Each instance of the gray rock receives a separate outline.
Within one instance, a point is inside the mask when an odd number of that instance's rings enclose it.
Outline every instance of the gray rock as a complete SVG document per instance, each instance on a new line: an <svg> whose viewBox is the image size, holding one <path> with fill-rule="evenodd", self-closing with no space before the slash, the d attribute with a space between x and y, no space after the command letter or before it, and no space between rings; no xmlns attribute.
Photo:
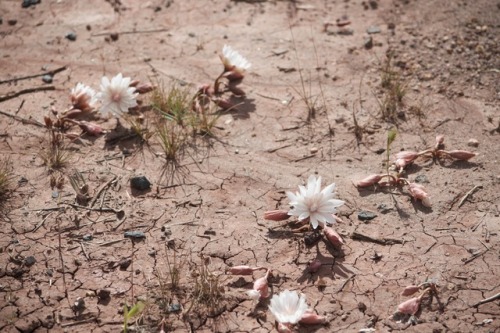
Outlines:
<svg viewBox="0 0 500 333"><path fill-rule="evenodd" d="M371 26L369 27L368 27L366 31L367 31L368 34L376 34L381 32L381 29L377 26Z"/></svg>
<svg viewBox="0 0 500 333"><path fill-rule="evenodd" d="M42 76L42 81L45 83L49 84L53 82L53 76L49 74Z"/></svg>
<svg viewBox="0 0 500 333"><path fill-rule="evenodd" d="M76 33L72 32L70 32L66 34L65 37L67 39L71 41L76 41L77 37Z"/></svg>
<svg viewBox="0 0 500 333"><path fill-rule="evenodd" d="M124 233L124 237L126 238L141 239L146 237L146 235L141 231L128 231Z"/></svg>
<svg viewBox="0 0 500 333"><path fill-rule="evenodd" d="M362 221L368 221L373 219L378 216L374 213L369 211L362 211L358 213L358 219Z"/></svg>
<svg viewBox="0 0 500 333"><path fill-rule="evenodd" d="M130 179L130 183L131 187L135 189L140 191L147 190L151 188L151 184L149 180L144 176L135 176Z"/></svg>
<svg viewBox="0 0 500 333"><path fill-rule="evenodd" d="M427 177L425 176L427 175L422 174L417 176L416 175L415 182L418 183L423 184L425 183L429 183L429 181Z"/></svg>

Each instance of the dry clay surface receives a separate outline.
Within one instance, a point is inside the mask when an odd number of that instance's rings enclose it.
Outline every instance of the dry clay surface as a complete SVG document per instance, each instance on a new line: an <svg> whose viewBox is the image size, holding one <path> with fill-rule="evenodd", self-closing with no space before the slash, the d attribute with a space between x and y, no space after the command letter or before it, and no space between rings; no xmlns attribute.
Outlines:
<svg viewBox="0 0 500 333"><path fill-rule="evenodd" d="M1 157L11 160L14 178L11 195L2 200L0 218L0 332L120 332L123 324L123 306L141 300L147 305L142 313L128 322L134 331L159 332L163 324L165 332L275 332L274 317L268 309L269 299L255 304L245 293L262 274L236 276L224 274L229 265L265 266L273 271L269 281L273 294L288 289L305 293L310 308L329 319L327 325L297 326L299 332L496 332L500 326L499 298L477 305L481 300L500 294L500 176L499 53L500 9L494 1L352 1L106 0L46 0L23 9L19 1L0 1L0 143ZM166 161L155 135L146 143L134 138L110 142L109 136L128 124L113 118L95 120L110 132L97 138L86 135L66 145L72 159L66 168L50 175L39 154L49 147L47 129L19 119L30 119L43 124L43 117L68 108L69 90L80 81L97 89L102 76L120 73L145 82L183 85L194 89L200 84L213 82L223 68L219 56L224 44L231 45L253 63L242 84L247 94L235 110L221 113L212 137L194 137L176 163ZM333 226L346 242L340 250L322 239L307 247L313 232L291 233L295 219L279 222L263 220L264 211L289 208L285 191L295 191L311 174L322 176L324 184L336 183L337 197L346 203L337 212L342 221ZM411 199L406 190L357 189L352 183L372 173L384 172L387 131L396 126L398 133L391 152L432 148L436 135L444 135L446 148L471 150L480 154L468 162L420 160L408 169L407 178L422 181L433 199L430 209ZM407 92L392 121L381 120L380 112L384 94L381 82L388 52ZM393 317L398 304L409 298L400 295L403 287L431 280L437 284L437 297L426 297L413 325ZM216 277L221 297L213 308L193 303L195 283L202 267ZM79 170L89 187L91 206L78 206L67 176ZM150 191L137 192L130 188L130 177L144 174L153 184ZM67 66L45 84L41 77L13 80ZM315 117L308 121L304 94L316 102ZM308 272L307 264L317 257L324 263L317 273ZM134 242L123 236L126 231L144 232L145 238ZM170 288L173 266L180 271L178 288ZM23 89L51 87L10 98L2 98ZM359 219L361 211L377 215L367 222ZM148 121L151 110L136 111ZM144 94L141 105L150 103Z"/></svg>

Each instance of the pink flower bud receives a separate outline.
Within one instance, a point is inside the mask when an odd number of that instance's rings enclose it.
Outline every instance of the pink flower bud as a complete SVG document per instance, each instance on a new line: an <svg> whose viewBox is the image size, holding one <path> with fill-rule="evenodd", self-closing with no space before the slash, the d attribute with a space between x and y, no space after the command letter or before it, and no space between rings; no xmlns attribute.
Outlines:
<svg viewBox="0 0 500 333"><path fill-rule="evenodd" d="M449 156L450 156L455 159L462 160L468 160L478 155L477 153L461 150L453 150L447 152Z"/></svg>
<svg viewBox="0 0 500 333"><path fill-rule="evenodd" d="M423 186L419 184L415 183L410 183L409 186L409 190L412 197L418 200L421 200L422 204L427 207L431 207L432 205L430 198L430 197Z"/></svg>
<svg viewBox="0 0 500 333"><path fill-rule="evenodd" d="M82 130L89 134L93 136L97 136L104 133L105 132L103 128L101 126L85 121L80 121L78 124Z"/></svg>
<svg viewBox="0 0 500 333"><path fill-rule="evenodd" d="M137 87L135 86L139 85L140 81L138 80L134 80L130 82L129 87Z"/></svg>
<svg viewBox="0 0 500 333"><path fill-rule="evenodd" d="M330 227L324 227L323 232L324 234L332 245L335 247L341 247L344 243L343 239L341 237L335 230Z"/></svg>
<svg viewBox="0 0 500 333"><path fill-rule="evenodd" d="M238 81L237 83L230 81L227 87L234 95L239 96L244 96L246 95L244 91L241 89L237 87Z"/></svg>
<svg viewBox="0 0 500 333"><path fill-rule="evenodd" d="M383 178L383 175L377 174L373 174L355 183L355 186L359 188L368 187L377 183Z"/></svg>
<svg viewBox="0 0 500 333"><path fill-rule="evenodd" d="M268 211L264 212L264 219L268 220L277 221L282 221L287 219L291 216L289 216L287 211L283 210L271 210L273 211Z"/></svg>
<svg viewBox="0 0 500 333"><path fill-rule="evenodd" d="M411 285L406 287L405 288L401 294L403 296L410 296L414 294L420 290L420 287L418 286Z"/></svg>
<svg viewBox="0 0 500 333"><path fill-rule="evenodd" d="M234 108L235 105L231 103L231 102L226 99L220 98L213 98L212 101L218 106L225 110L227 110L233 108Z"/></svg>
<svg viewBox="0 0 500 333"><path fill-rule="evenodd" d="M76 109L72 109L69 111L65 113L64 112L64 117L67 118L74 118L82 114L82 109L78 109L80 108Z"/></svg>
<svg viewBox="0 0 500 333"><path fill-rule="evenodd" d="M233 275L252 275L254 270L252 267L244 265L242 265L238 266L231 267L226 271Z"/></svg>
<svg viewBox="0 0 500 333"><path fill-rule="evenodd" d="M318 259L317 258L309 262L308 267L308 271L312 273L314 273L318 271L321 267L322 266L322 262Z"/></svg>
<svg viewBox="0 0 500 333"><path fill-rule="evenodd" d="M419 155L417 152L411 151L402 151L398 153L397 153L395 157L396 160L404 160L405 165L411 164L415 159L419 157Z"/></svg>
<svg viewBox="0 0 500 333"><path fill-rule="evenodd" d="M406 314L414 315L418 312L421 300L421 298L419 297L414 297L398 305L398 312Z"/></svg>
<svg viewBox="0 0 500 333"><path fill-rule="evenodd" d="M307 310L303 315L299 321L300 324L313 325L322 325L326 323L326 318L317 314L310 310Z"/></svg>
<svg viewBox="0 0 500 333"><path fill-rule="evenodd" d="M154 87L150 84L141 84L136 87L135 91L140 94L144 94L150 92L154 90Z"/></svg>

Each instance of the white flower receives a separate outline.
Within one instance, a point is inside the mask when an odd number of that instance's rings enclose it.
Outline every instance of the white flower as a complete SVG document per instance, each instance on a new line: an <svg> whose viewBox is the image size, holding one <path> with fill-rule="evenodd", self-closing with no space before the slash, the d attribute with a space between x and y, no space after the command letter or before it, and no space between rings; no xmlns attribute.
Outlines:
<svg viewBox="0 0 500 333"><path fill-rule="evenodd" d="M297 216L300 221L309 218L313 229L317 228L319 223L334 223L335 219L332 214L336 213L336 208L343 205L344 201L332 198L334 197L335 184L333 183L321 190L321 177L316 178L315 176L311 175L308 180L307 187L299 186L299 192L295 193L287 192L287 195L293 208L287 213L290 215Z"/></svg>
<svg viewBox="0 0 500 333"><path fill-rule="evenodd" d="M224 45L223 50L223 54L221 58L224 65L226 71L231 71L235 74L243 77L244 72L249 69L251 65L246 58L242 56L239 52L235 51L232 47L228 45Z"/></svg>
<svg viewBox="0 0 500 333"><path fill-rule="evenodd" d="M75 109L78 109L83 111L92 110L95 106L98 100L95 91L91 88L81 83L78 83L75 88L71 88L71 96L70 96L72 104Z"/></svg>
<svg viewBox="0 0 500 333"><path fill-rule="evenodd" d="M308 308L304 294L299 295L296 291L285 290L278 295L273 296L270 302L269 308L278 322L283 323L287 323L294 324L298 323Z"/></svg>
<svg viewBox="0 0 500 333"><path fill-rule="evenodd" d="M114 77L110 81L107 77L103 77L101 81L101 90L98 96L102 103L100 111L105 117L110 112L116 115L120 115L123 113L127 113L129 108L137 106L136 97L139 94L135 93L135 87L130 87L131 79L127 77L124 78L120 72L119 74Z"/></svg>

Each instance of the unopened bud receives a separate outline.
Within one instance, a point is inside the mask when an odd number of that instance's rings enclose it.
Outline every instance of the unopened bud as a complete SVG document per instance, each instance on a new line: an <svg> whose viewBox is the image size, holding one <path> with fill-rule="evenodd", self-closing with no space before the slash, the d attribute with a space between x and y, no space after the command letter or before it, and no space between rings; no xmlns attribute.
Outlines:
<svg viewBox="0 0 500 333"><path fill-rule="evenodd" d="M478 155L477 153L461 150L453 150L447 152L449 156L455 159L462 160L466 160L466 161Z"/></svg>
<svg viewBox="0 0 500 333"><path fill-rule="evenodd" d="M72 109L65 113L64 112L64 117L69 119L74 118L82 114L82 109L74 108L76 109Z"/></svg>
<svg viewBox="0 0 500 333"><path fill-rule="evenodd" d="M271 270L267 270L266 275L258 279L254 282L253 289L253 290L258 292L259 294L259 298L261 299L270 297L269 296L269 292L268 279L270 271ZM251 292L247 293L252 297ZM253 292L253 296L257 295L255 294L257 293Z"/></svg>
<svg viewBox="0 0 500 333"><path fill-rule="evenodd" d="M227 87L234 95L239 96L245 96L246 94L243 90L237 87L237 83L233 82L230 81Z"/></svg>
<svg viewBox="0 0 500 333"><path fill-rule="evenodd" d="M299 321L300 324L313 325L322 325L326 323L326 317L318 315L312 311L308 310L303 315Z"/></svg>
<svg viewBox="0 0 500 333"><path fill-rule="evenodd" d="M235 266L228 268L227 272L233 275L252 275L255 270L263 269L261 268L263 267L254 268L245 265L241 265L239 266Z"/></svg>
<svg viewBox="0 0 500 333"><path fill-rule="evenodd" d="M325 235L331 244L335 247L341 247L344 243L343 239L341 237L335 230L330 227L324 227L323 230L324 235Z"/></svg>
<svg viewBox="0 0 500 333"><path fill-rule="evenodd" d="M444 135L437 135L436 138L436 143L435 148L438 149L442 149L442 148L444 145Z"/></svg>
<svg viewBox="0 0 500 333"><path fill-rule="evenodd" d="M322 266L322 262L318 259L317 258L309 262L308 267L308 271L312 273L314 273L318 271L321 267Z"/></svg>
<svg viewBox="0 0 500 333"><path fill-rule="evenodd" d="M403 296L410 296L414 294L420 290L420 287L418 286L411 285L406 287L405 288L401 294Z"/></svg>
<svg viewBox="0 0 500 333"><path fill-rule="evenodd" d="M234 108L234 104L233 104L226 99L220 98L214 98L212 99L215 104L225 110L230 110L228 109Z"/></svg>
<svg viewBox="0 0 500 333"><path fill-rule="evenodd" d="M418 312L421 300L421 297L414 297L398 305L398 309L397 307L398 312L406 314L414 315Z"/></svg>
<svg viewBox="0 0 500 333"><path fill-rule="evenodd" d="M276 328L279 333L292 333L293 331L289 324L288 323L284 323L278 322L277 326Z"/></svg>
<svg viewBox="0 0 500 333"><path fill-rule="evenodd" d="M264 219L267 220L278 221L282 221L287 219L291 216L289 216L287 211L283 210L271 210L273 211L268 211L264 212Z"/></svg>
<svg viewBox="0 0 500 333"><path fill-rule="evenodd" d="M140 81L138 80L134 80L130 82L129 87L135 87L139 85Z"/></svg>
<svg viewBox="0 0 500 333"><path fill-rule="evenodd" d="M100 126L96 124L85 121L82 121L78 123L78 124L82 130L91 135L96 136L105 133L104 129Z"/></svg>
<svg viewBox="0 0 500 333"><path fill-rule="evenodd" d="M141 84L135 87L135 91L140 94L144 94L153 91L155 88L150 84Z"/></svg>
<svg viewBox="0 0 500 333"><path fill-rule="evenodd" d="M47 128L51 128L53 124L53 122L51 118L46 116L44 116L44 121Z"/></svg>
<svg viewBox="0 0 500 333"><path fill-rule="evenodd" d="M383 177L383 175L377 174L373 174L355 183L355 186L359 188L368 187L373 185L379 182Z"/></svg>
<svg viewBox="0 0 500 333"><path fill-rule="evenodd" d="M411 151L401 151L395 155L396 160L400 160L398 159L404 160L406 164L408 164L412 163L415 159L419 157L419 155L417 152Z"/></svg>

